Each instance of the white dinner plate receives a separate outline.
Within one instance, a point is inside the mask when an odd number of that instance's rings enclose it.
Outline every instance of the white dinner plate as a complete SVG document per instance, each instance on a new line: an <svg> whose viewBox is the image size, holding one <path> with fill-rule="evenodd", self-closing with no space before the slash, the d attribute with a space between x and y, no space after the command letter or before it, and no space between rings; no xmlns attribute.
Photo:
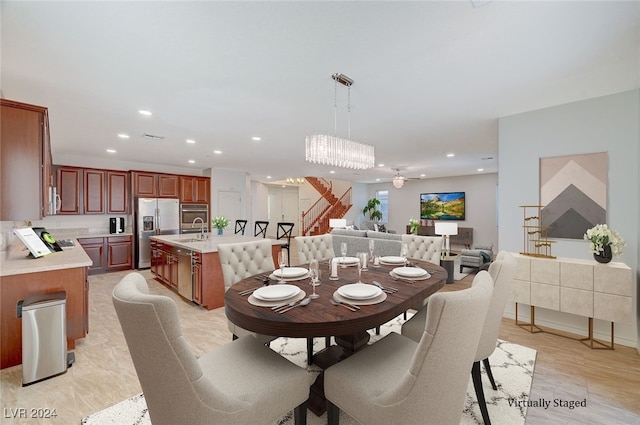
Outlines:
<svg viewBox="0 0 640 425"><path fill-rule="evenodd" d="M253 293L253 297L263 300L270 301L281 300L289 298L294 296L299 293L301 289L295 285L281 284L276 285L272 285L266 286L256 289Z"/></svg>
<svg viewBox="0 0 640 425"><path fill-rule="evenodd" d="M347 265L347 266L356 264L360 261L357 259L359 258L346 256L347 257L335 257L338 258L338 264L343 265L341 264Z"/></svg>
<svg viewBox="0 0 640 425"><path fill-rule="evenodd" d="M423 276L427 274L427 271L423 269L415 267L397 267L392 270L395 274L401 277L414 278Z"/></svg>
<svg viewBox="0 0 640 425"><path fill-rule="evenodd" d="M364 300L374 298L380 295L383 291L378 287L370 284L358 283L344 285L338 288L337 292L344 297L347 298L359 300Z"/></svg>
<svg viewBox="0 0 640 425"><path fill-rule="evenodd" d="M391 264L404 264L405 260L403 257L395 256L383 256L379 258L382 263Z"/></svg>
<svg viewBox="0 0 640 425"><path fill-rule="evenodd" d="M308 273L308 269L299 267L286 267L281 270L279 268L272 273L277 277L284 277L285 279L290 278L294 278L302 276Z"/></svg>

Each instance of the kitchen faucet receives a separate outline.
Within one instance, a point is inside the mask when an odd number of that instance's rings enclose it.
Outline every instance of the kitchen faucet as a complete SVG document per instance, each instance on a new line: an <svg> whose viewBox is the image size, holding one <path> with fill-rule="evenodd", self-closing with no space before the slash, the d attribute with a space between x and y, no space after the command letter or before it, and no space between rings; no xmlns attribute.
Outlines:
<svg viewBox="0 0 640 425"><path fill-rule="evenodd" d="M200 239L205 239L204 234L204 221L201 217L197 217L193 220L192 224L192 228L194 228L197 221L199 220L201 224L200 227Z"/></svg>

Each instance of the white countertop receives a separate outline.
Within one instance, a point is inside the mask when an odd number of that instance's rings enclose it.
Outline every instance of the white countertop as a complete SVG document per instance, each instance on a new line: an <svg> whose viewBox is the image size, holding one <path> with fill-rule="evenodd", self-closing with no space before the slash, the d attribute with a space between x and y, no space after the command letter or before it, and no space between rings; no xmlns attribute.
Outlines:
<svg viewBox="0 0 640 425"><path fill-rule="evenodd" d="M209 239L193 241L200 235L196 234L181 234L177 235L173 235L151 236L150 239L170 244L171 245L183 248L202 253L218 252L218 244L240 243L260 240L263 238L251 236L229 235L209 235ZM270 239L273 245L281 245L287 242L285 240Z"/></svg>
<svg viewBox="0 0 640 425"><path fill-rule="evenodd" d="M28 257L29 251L16 237L12 242L10 247L5 251L0 253L0 276L5 276L30 273L90 266L92 261L82 248L80 244L75 241L75 247L63 248L63 251L52 253L38 258Z"/></svg>

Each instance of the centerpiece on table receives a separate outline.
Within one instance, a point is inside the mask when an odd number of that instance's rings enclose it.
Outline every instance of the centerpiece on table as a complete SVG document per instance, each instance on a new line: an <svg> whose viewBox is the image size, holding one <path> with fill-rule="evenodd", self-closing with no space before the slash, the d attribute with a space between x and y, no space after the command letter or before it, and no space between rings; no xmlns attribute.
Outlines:
<svg viewBox="0 0 640 425"><path fill-rule="evenodd" d="M611 261L613 257L622 255L622 247L626 245L626 243L616 231L609 229L606 224L598 224L588 230L584 235L584 239L590 241L590 246L589 251L594 254L594 259L601 263L607 263Z"/></svg>
<svg viewBox="0 0 640 425"><path fill-rule="evenodd" d="M217 233L218 235L222 235L223 233L223 229L227 228L229 225L229 219L228 219L223 216L215 216L211 221L212 227L217 229Z"/></svg>
<svg viewBox="0 0 640 425"><path fill-rule="evenodd" d="M409 221L410 229L410 233L416 235L418 234L419 227L420 225L420 221L416 219L412 218L411 217Z"/></svg>

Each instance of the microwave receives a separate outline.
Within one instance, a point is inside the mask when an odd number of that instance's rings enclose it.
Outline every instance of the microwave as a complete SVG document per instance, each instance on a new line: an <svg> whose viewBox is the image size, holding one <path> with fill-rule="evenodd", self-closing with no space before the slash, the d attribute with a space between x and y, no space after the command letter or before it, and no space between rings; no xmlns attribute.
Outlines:
<svg viewBox="0 0 640 425"><path fill-rule="evenodd" d="M204 224L204 228L208 230L209 228L209 215L208 204L180 204L180 223L181 233L191 233L194 231L199 231L203 222ZM202 220L202 224L198 219L198 218Z"/></svg>

